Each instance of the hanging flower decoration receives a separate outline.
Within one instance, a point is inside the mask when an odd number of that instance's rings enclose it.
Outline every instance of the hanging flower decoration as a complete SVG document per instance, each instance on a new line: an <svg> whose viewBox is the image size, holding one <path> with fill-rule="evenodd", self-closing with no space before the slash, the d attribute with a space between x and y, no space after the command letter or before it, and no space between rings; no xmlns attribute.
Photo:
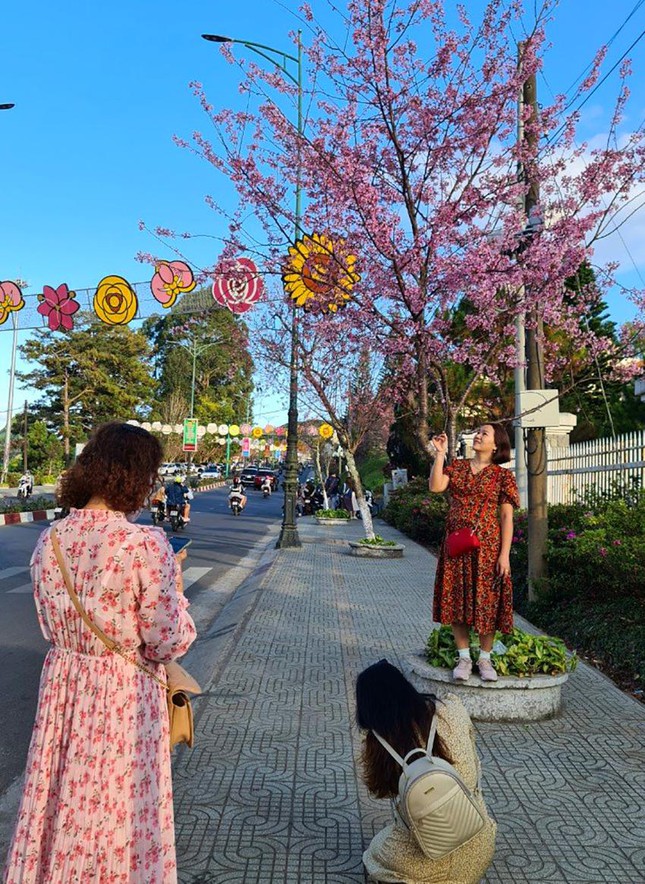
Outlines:
<svg viewBox="0 0 645 884"><path fill-rule="evenodd" d="M258 439L260 439L263 435L263 431L261 427L257 426L252 429L252 434L253 438Z"/></svg>
<svg viewBox="0 0 645 884"><path fill-rule="evenodd" d="M170 262L162 261L157 264L150 286L153 296L165 309L173 306L179 294L183 294L191 291L197 286L191 268L185 263L181 261L174 261Z"/></svg>
<svg viewBox="0 0 645 884"><path fill-rule="evenodd" d="M240 431L243 436L250 436L250 435L252 431L252 427L249 423L245 423L241 425L240 426Z"/></svg>
<svg viewBox="0 0 645 884"><path fill-rule="evenodd" d="M344 239L333 240L324 234L313 233L313 236L305 235L289 248L289 254L283 276L285 290L297 307L302 307L305 311L319 314L334 313L346 305L351 298L352 288L361 280L355 269L357 259L355 255L347 253Z"/></svg>
<svg viewBox="0 0 645 884"><path fill-rule="evenodd" d="M311 437L315 437L318 433L317 429L314 425L310 425L307 429L307 435Z"/></svg>
<svg viewBox="0 0 645 884"><path fill-rule="evenodd" d="M268 436L274 435L273 434L275 429L272 425L268 424L264 427L264 434Z"/></svg>
<svg viewBox="0 0 645 884"><path fill-rule="evenodd" d="M138 309L138 300L135 291L125 279L116 275L111 275L103 278L98 285L94 296L93 307L100 320L106 324L115 325L128 324L135 316Z"/></svg>
<svg viewBox="0 0 645 884"><path fill-rule="evenodd" d="M11 281L0 282L0 325L4 324L11 312L17 312L22 309L25 305L21 290L15 282Z"/></svg>
<svg viewBox="0 0 645 884"><path fill-rule="evenodd" d="M234 424L229 426L229 435L233 437L239 436L240 434L240 428L238 425Z"/></svg>
<svg viewBox="0 0 645 884"><path fill-rule="evenodd" d="M276 428L275 432L277 436L281 437L286 435L286 428L284 427L280 427Z"/></svg>
<svg viewBox="0 0 645 884"><path fill-rule="evenodd" d="M215 301L235 314L241 314L249 310L261 297L263 290L263 283L256 266L252 260L244 257L239 257L232 262L227 272L218 276L212 286L212 293Z"/></svg>
<svg viewBox="0 0 645 884"><path fill-rule="evenodd" d="M36 311L47 319L49 330L56 331L62 328L66 330L72 330L74 323L73 316L80 309L80 305L75 299L77 293L69 290L67 284L63 283L56 288L44 285L42 294L38 295L39 304Z"/></svg>
<svg viewBox="0 0 645 884"><path fill-rule="evenodd" d="M327 423L322 423L319 429L320 436L324 439L330 439L333 435L334 431L332 426Z"/></svg>

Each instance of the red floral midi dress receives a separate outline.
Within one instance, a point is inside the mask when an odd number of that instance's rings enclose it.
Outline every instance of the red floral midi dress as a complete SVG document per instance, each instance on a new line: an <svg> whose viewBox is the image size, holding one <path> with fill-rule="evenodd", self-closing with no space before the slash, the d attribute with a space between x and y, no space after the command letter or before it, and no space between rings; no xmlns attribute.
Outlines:
<svg viewBox="0 0 645 884"><path fill-rule="evenodd" d="M443 470L450 479L448 490L450 501L446 530L447 534L466 527L475 528L481 545L479 549L452 560L446 555L444 542L441 549L436 574L433 605L433 620L443 624L464 623L472 627L478 634L487 634L499 630L504 633L512 632L513 625L513 609L512 582L509 574L499 579L495 572L501 544L501 531L498 508L504 503L509 503L516 509L519 505L519 496L514 473L495 464L491 464L476 475L472 471L469 460L457 460Z"/></svg>

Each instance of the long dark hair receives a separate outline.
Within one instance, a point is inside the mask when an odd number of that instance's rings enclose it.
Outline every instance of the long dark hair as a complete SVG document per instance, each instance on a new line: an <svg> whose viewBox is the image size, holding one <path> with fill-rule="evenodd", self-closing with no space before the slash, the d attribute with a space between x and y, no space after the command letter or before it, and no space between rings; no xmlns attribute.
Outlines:
<svg viewBox="0 0 645 884"><path fill-rule="evenodd" d="M367 731L362 753L363 773L367 788L377 799L397 796L401 768L375 738L371 731L376 731L403 757L411 750L427 741L433 717L436 713L436 697L420 694L397 668L384 659L370 666L358 675L356 682L356 704L357 722L360 729ZM441 740L436 736L434 754L451 761Z"/></svg>

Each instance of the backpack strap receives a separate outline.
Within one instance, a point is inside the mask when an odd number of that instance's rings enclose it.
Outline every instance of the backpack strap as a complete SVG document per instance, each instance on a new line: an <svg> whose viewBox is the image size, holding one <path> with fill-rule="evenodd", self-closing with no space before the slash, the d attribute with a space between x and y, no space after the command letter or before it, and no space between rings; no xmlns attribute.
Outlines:
<svg viewBox="0 0 645 884"><path fill-rule="evenodd" d="M371 732L375 737L378 741L386 750L397 763L398 763L404 770L406 766L404 760L390 745L386 740L379 735L376 731L372 730Z"/></svg>
<svg viewBox="0 0 645 884"><path fill-rule="evenodd" d="M437 715L435 711L432 721L427 743L426 752L428 756L432 756L432 750L434 745L437 729Z"/></svg>

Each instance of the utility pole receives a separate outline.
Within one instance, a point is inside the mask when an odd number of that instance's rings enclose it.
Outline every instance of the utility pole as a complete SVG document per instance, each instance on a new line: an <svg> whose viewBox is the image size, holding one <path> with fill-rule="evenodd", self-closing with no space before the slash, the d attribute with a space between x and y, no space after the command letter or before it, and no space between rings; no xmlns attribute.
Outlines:
<svg viewBox="0 0 645 884"><path fill-rule="evenodd" d="M528 527L528 600L534 600L539 582L545 575L545 556L548 532L547 493L547 465L546 432L544 427L528 428L526 443L527 465ZM529 161L524 165L526 190L525 199L525 210L530 236L532 220L539 202L539 188L535 166L539 143L537 126L538 114L536 76L532 73L523 83L523 107L532 109L524 130L524 143ZM533 305L528 316L525 337L526 343L527 389L532 390L544 389L543 317L540 309Z"/></svg>
<svg viewBox="0 0 645 884"><path fill-rule="evenodd" d="M517 364L514 370L515 409L516 421L514 442L515 464L515 475L518 487L521 509L527 509L527 470L524 431L519 417L522 413L522 395L526 389L525 297L524 284L518 290L518 299L521 305L516 318L516 344ZM524 139L524 122L523 117L524 101L523 88L518 93L517 112L517 144L522 146ZM521 70L524 42L519 42L518 47L518 70ZM517 168L518 181L524 181L524 164L520 161ZM525 213L525 195L521 196L521 210Z"/></svg>
<svg viewBox="0 0 645 884"><path fill-rule="evenodd" d="M23 431L23 472L26 472L28 468L28 441L27 437L28 431L28 403L25 399L24 406Z"/></svg>

